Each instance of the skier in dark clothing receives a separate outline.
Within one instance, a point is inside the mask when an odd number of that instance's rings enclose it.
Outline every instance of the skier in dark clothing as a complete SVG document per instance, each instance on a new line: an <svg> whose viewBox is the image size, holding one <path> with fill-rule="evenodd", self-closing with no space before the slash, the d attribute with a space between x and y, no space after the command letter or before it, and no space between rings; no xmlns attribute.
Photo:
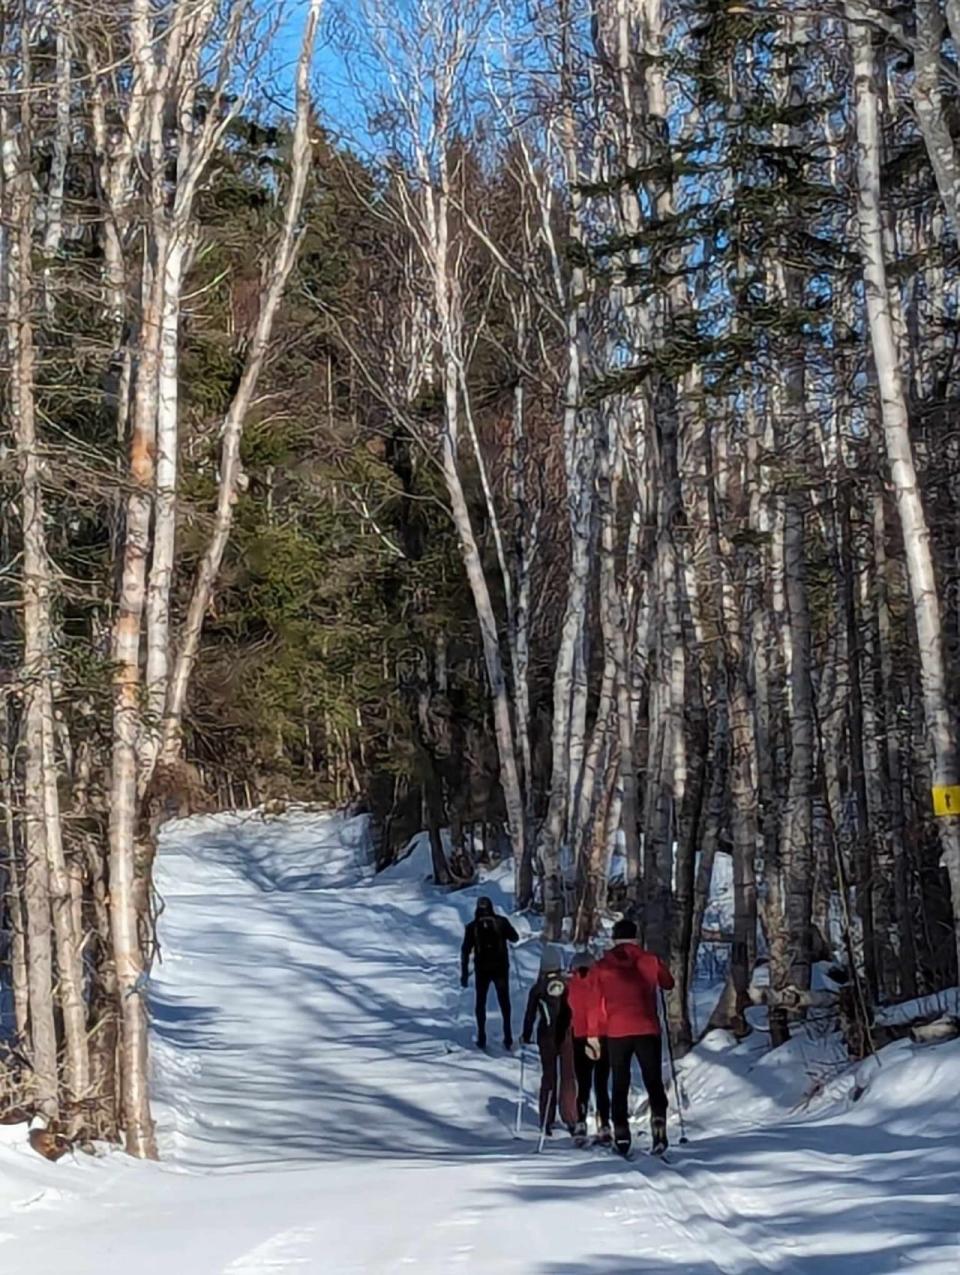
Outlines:
<svg viewBox="0 0 960 1275"><path fill-rule="evenodd" d="M496 914L491 899L482 895L477 902L474 920L466 925L461 952L461 986L466 989L469 978L469 958L474 953L474 967L476 998L477 1044L480 1049L486 1048L486 1008L490 985L494 986L502 1015L504 1031L503 1043L507 1051L513 1047L509 985L509 956L508 943L516 943L519 937L507 918Z"/></svg>
<svg viewBox="0 0 960 1275"><path fill-rule="evenodd" d="M616 923L613 930L615 945L593 968L587 977L591 989L599 995L606 1024L608 1050L613 1080L612 1107L615 1147L626 1156L631 1144L628 1111L632 1061L637 1058L650 1103L653 1150L658 1153L667 1148L666 1121L667 1097L663 1082L660 1025L657 1007L658 988L671 989L675 983L669 968L654 954L645 950L636 942L637 928L634 922L625 919ZM600 1051L599 1032L591 1031L591 1048Z"/></svg>
<svg viewBox="0 0 960 1275"><path fill-rule="evenodd" d="M574 1061L577 1084L577 1124L574 1135L580 1143L587 1137L586 1123L590 1104L591 1090L594 1090L597 1125L597 1141L607 1145L611 1142L610 1119L610 1068L602 1001L596 983L589 978L594 959L586 952L574 956L571 978L567 989L572 1018ZM599 1048L591 1046L591 1036L599 1041Z"/></svg>
<svg viewBox="0 0 960 1275"><path fill-rule="evenodd" d="M546 1136L552 1136L559 1101L560 1117L572 1133L576 1120L576 1095L571 1028L572 1018L559 954L548 948L541 961L541 973L529 994L523 1029L523 1044L531 1045L535 1024L542 1071L539 1099L540 1126Z"/></svg>

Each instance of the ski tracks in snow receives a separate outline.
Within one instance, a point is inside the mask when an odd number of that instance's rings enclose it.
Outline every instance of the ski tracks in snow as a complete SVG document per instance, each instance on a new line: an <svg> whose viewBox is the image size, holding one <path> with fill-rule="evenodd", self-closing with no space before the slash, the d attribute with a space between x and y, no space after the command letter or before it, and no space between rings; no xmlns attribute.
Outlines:
<svg viewBox="0 0 960 1275"><path fill-rule="evenodd" d="M135 1166L118 1155L103 1163L34 1164L29 1180L64 1187L64 1199L4 1217L0 1242L31 1275L110 1275L365 1275L712 1275L882 1275L911 1268L925 1275L954 1275L957 1249L949 1221L960 1204L960 1157L951 1149L948 1106L931 1108L926 1126L917 1130L915 1116L874 1129L867 1111L857 1125L787 1119L782 1050L768 1063L719 1048L685 1073L694 1102L693 1140L669 1166L644 1155L626 1165L608 1152L578 1150L560 1137L536 1155L535 1066L527 1068L525 1137L512 1139L519 1061L499 1050L500 1015L490 1006L488 1055L472 1047L472 992L459 992L459 943L478 891L444 895L425 886L426 856L370 880L369 863L340 853L333 872L319 860L338 839L337 828L299 824L292 868L283 834L252 818L234 822L192 820L166 831L158 862L166 909L160 921L164 959L152 982L155 1082L164 1166ZM879 1111L900 1116L916 1096L917 1061L905 1056L903 1078L888 1066ZM533 943L520 945L512 985L515 1035L538 957ZM925 1093L953 1094L958 1073L943 1071L947 1045L935 1056ZM495 878L482 887L504 911L509 899ZM56 1218L57 1245L49 1243L51 1215ZM348 843L364 850L353 824Z"/></svg>

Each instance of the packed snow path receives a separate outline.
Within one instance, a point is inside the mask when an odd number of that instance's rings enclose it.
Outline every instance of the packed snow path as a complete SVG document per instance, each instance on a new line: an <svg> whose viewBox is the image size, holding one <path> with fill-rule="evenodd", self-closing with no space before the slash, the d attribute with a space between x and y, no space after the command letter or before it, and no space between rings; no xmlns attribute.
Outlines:
<svg viewBox="0 0 960 1275"><path fill-rule="evenodd" d="M855 1105L848 1096L854 1080L809 1041L764 1055L761 1036L739 1049L717 1034L684 1066L692 1141L669 1168L643 1156L630 1165L598 1152L577 1152L561 1137L537 1157L530 1097L523 1141L511 1138L519 1061L494 1049L488 1058L471 1047L470 994L459 991L457 959L463 920L472 913L477 891L442 896L425 884L422 856L371 880L365 822L303 816L274 823L252 816L189 821L168 832L160 861L164 957L153 991L162 1165L143 1167L119 1155L46 1165L7 1130L0 1145L0 1266L27 1275L333 1275L463 1271L533 1275L762 1275L875 1275L902 1270L955 1275L960 1257L960 1117L957 1112L960 1046L893 1047L866 1076L867 1094ZM523 943L515 989L515 1029L538 948L534 938ZM826 1088L804 1107L797 1103L819 1078ZM484 887L502 909L510 905L494 881ZM491 1015L490 1043L499 1042L499 1017Z"/></svg>

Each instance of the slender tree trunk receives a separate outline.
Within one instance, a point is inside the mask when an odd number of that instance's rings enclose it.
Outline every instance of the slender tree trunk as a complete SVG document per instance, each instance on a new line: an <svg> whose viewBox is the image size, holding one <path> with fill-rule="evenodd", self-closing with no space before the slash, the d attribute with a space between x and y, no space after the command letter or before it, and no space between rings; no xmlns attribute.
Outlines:
<svg viewBox="0 0 960 1275"><path fill-rule="evenodd" d="M533 560L538 546L540 519L539 509L532 507L528 497L527 468L530 463L527 443L525 374L523 367L527 357L529 313L529 295L524 291L515 309L516 339L520 369L513 399L510 469L510 483L515 525L515 579L513 614L509 620L517 739L520 751L524 800L524 823L523 852L515 856L515 892L517 908L526 908L532 900L534 890L532 833L534 812L534 781L531 736L530 686L530 620Z"/></svg>
<svg viewBox="0 0 960 1275"><path fill-rule="evenodd" d="M525 826L524 807L517 764L507 685L502 662L495 614L461 479L456 449L458 409L458 376L454 360L448 360L445 370L445 393L446 423L442 444L442 465L454 524L479 625L489 689L493 705L494 723L500 763L500 779L505 799L509 832L515 857L523 859Z"/></svg>
<svg viewBox="0 0 960 1275"><path fill-rule="evenodd" d="M54 714L50 678L47 674L40 686L41 747L45 833L53 926L56 942L56 959L64 1037L64 1103L66 1107L67 1127L78 1133L85 1125L84 1105L89 1095L89 1064L83 967L81 956L82 931L77 921L74 904L74 893L63 849L58 781L58 768L54 745Z"/></svg>
<svg viewBox="0 0 960 1275"><path fill-rule="evenodd" d="M161 756L171 763L179 757L182 747L183 718L188 687L198 657L204 618L209 607L231 531L242 479L241 444L244 428L268 352L276 315L298 253L302 235L300 223L304 198L312 163L309 74L322 0L311 0L298 64L296 117L293 134L291 180L285 195L285 218L279 241L265 275L267 280L243 373L223 423L218 496L213 530L198 569L168 689L164 716Z"/></svg>
<svg viewBox="0 0 960 1275"><path fill-rule="evenodd" d="M49 825L44 767L44 695L50 679L50 625L51 581L47 553L39 451L35 414L35 357L32 307L34 303L32 266L34 206L31 169L22 165L18 173L4 173L12 193L12 232L8 247L7 320L8 346L11 356L10 396L20 475L23 558L23 649L25 790L24 795L24 877L27 965L29 997L29 1052L37 1110L50 1119L56 1118L60 1109L53 990L53 954L47 840ZM26 28L21 36L24 49L20 147L30 146L30 68Z"/></svg>
<svg viewBox="0 0 960 1275"><path fill-rule="evenodd" d="M899 975L905 996L917 995L917 957L913 908L913 867L908 844L903 797L903 770L899 737L899 702L894 677L894 662L888 594L888 568L886 546L886 521L883 492L878 490L873 500L873 555L876 566L875 602L878 654L882 695L884 778L884 809L890 858L894 864L891 880L894 886L897 930L903 947Z"/></svg>
<svg viewBox="0 0 960 1275"><path fill-rule="evenodd" d="M17 829L14 814L15 788L13 760L9 744L11 723L8 698L4 696L2 717L0 717L0 799L3 805L4 830L7 850L5 865L6 898L3 911L9 928L10 938L9 971L14 1007L15 1041L22 1046L28 1042L29 1026L29 986L26 941L23 911L23 885L19 859Z"/></svg>
<svg viewBox="0 0 960 1275"><path fill-rule="evenodd" d="M938 0L915 0L916 24L915 71L913 82L913 97L918 119L939 191L955 236L960 241L960 161L947 119L944 97L941 87L941 61L945 24Z"/></svg>
<svg viewBox="0 0 960 1275"><path fill-rule="evenodd" d="M853 575L856 559L852 538L849 482L841 479L841 487L836 496L838 519L838 576L845 628L846 662L847 666L846 731L850 754L851 778L857 814L855 855L856 861L856 902L862 932L864 973L870 996L875 1004L878 998L880 955L882 944L878 944L875 928L875 889L873 851L874 840L867 780L867 751L864 738L866 715L863 692L861 627ZM888 944L892 938L888 933L883 941Z"/></svg>
<svg viewBox="0 0 960 1275"><path fill-rule="evenodd" d="M708 747L707 721L701 697L694 691L690 714L691 736L690 760L683 801L675 832L676 848L674 854L672 913L669 941L670 962L675 978L675 988L667 995L667 1018L675 1049L686 1052L693 1044L689 1006L689 953L693 944L697 847L702 828L707 789Z"/></svg>
<svg viewBox="0 0 960 1275"><path fill-rule="evenodd" d="M708 454L707 506L709 513L712 566L719 577L721 630L724 659L724 697L729 737L729 803L733 853L734 921L729 974L725 990L710 1020L710 1027L722 1027L742 1036L750 1030L743 1013L750 1002L749 991L756 959L757 903L755 864L758 846L757 802L758 764L756 732L749 691L743 635L746 608L735 577L736 553L721 516L730 499L728 444L720 428L707 430Z"/></svg>
<svg viewBox="0 0 960 1275"><path fill-rule="evenodd" d="M619 762L616 743L609 729L606 735L610 745L602 779L600 798L594 816L589 825L589 837L582 851L578 867L578 888L573 930L573 942L584 945L597 933L606 903L612 845L610 835L615 803Z"/></svg>
<svg viewBox="0 0 960 1275"><path fill-rule="evenodd" d="M70 24L70 6L67 0L58 0L56 18L56 122L45 206L45 222L43 246L46 257L51 260L60 252L63 236L64 193L70 144L72 77L71 73L72 43ZM51 272L48 266L44 272L44 299L47 312L52 316L54 308L54 294Z"/></svg>
<svg viewBox="0 0 960 1275"><path fill-rule="evenodd" d="M161 320L162 263L149 272L137 362L136 393L129 450L129 494L127 498L120 594L113 631L114 699L109 838L109 884L111 923L121 1022L121 1087L124 1131L128 1153L138 1157L156 1158L157 1152L150 1109L147 1072L148 1026L145 998L146 973L140 933L138 900L143 891L139 878L137 840L138 808L138 746L141 717L141 626L144 609L151 522L156 436L157 382Z"/></svg>
<svg viewBox="0 0 960 1275"><path fill-rule="evenodd" d="M95 946L91 956L90 1019L90 1077L91 1121L97 1136L112 1142L119 1142L120 1112L118 1102L119 1006L113 953L109 904L103 857L99 846L92 838L84 837L84 851L90 883L90 898L94 923Z"/></svg>
<svg viewBox="0 0 960 1275"><path fill-rule="evenodd" d="M785 894L785 921L789 935L787 967L782 972L791 984L802 990L809 989L811 972L811 916L813 869L813 838L812 797L814 774L814 732L811 629L805 578L804 543L804 515L796 500L788 499L784 527L784 559L788 616L791 755L789 785L781 857Z"/></svg>
<svg viewBox="0 0 960 1275"><path fill-rule="evenodd" d="M853 21L849 26L854 58L858 165L860 247L862 258L868 322L879 393L886 451L903 537L920 661L923 714L931 754L933 786L960 785L956 729L950 710L944 654L941 613L927 521L918 483L910 433L908 408L898 360L883 251L880 185L879 129L872 32ZM960 817L944 817L937 821L944 863L949 875L958 957L960 961Z"/></svg>
<svg viewBox="0 0 960 1275"><path fill-rule="evenodd" d="M561 852L573 833L585 751L586 682L587 676L586 627L594 543L593 528L594 467L597 453L594 414L582 403L582 384L589 358L589 333L586 321L587 276L583 263L586 255L579 182L581 177L574 109L571 33L564 21L570 18L565 8L561 10L561 90L563 98L561 117L562 146L570 205L568 230L572 242L579 244L582 252L575 261L565 290L557 266L557 291L566 309L566 370L563 430L566 501L569 519L570 553L564 614L553 682L552 773L547 812L539 835L538 850L543 876L546 937L559 938L563 915Z"/></svg>
<svg viewBox="0 0 960 1275"><path fill-rule="evenodd" d="M703 932L703 927L710 896L714 867L720 839L721 825L725 812L725 792L729 770L728 759L728 730L724 720L727 711L721 704L714 709L714 746L712 770L699 843L694 888L694 898L691 940L687 957L687 979L689 987L695 983ZM694 1023L694 1031L699 1030Z"/></svg>
<svg viewBox="0 0 960 1275"><path fill-rule="evenodd" d="M624 415L629 412L629 404L620 404L610 414L605 452L599 457L597 503L600 520L600 613L605 645L613 665L620 772L620 791L619 806L624 842L627 896L635 902L641 859L638 788L635 749L636 727L631 656L635 639L632 596L628 587L625 597L617 578L617 529L623 466L623 443ZM630 543L627 548L627 570L633 566Z"/></svg>
<svg viewBox="0 0 960 1275"><path fill-rule="evenodd" d="M659 743L651 757L656 765L647 767L644 830L644 941L663 957L668 953L671 922L675 812L684 800L687 773L686 734L687 663L683 616L685 603L684 580L674 528L682 513L678 451L678 423L672 386L663 385L655 407L659 441L661 497L653 585L659 601L660 613L650 711L651 738Z"/></svg>
<svg viewBox="0 0 960 1275"><path fill-rule="evenodd" d="M144 790L152 772L160 745L162 724L168 688L172 637L170 629L170 600L175 558L179 429L179 330L182 287L187 264L188 244L178 236L170 245L165 261L158 376L158 409L155 472L155 490L152 556L146 600L147 643L146 666L146 727L140 747L140 791Z"/></svg>

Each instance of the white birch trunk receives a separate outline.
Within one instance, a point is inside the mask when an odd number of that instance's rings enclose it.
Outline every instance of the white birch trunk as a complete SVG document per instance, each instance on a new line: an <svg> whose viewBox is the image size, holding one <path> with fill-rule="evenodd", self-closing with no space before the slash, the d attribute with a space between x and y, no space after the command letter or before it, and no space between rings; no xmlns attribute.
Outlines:
<svg viewBox="0 0 960 1275"><path fill-rule="evenodd" d="M198 569L169 684L164 715L161 755L171 763L179 757L182 745L183 716L189 684L197 660L204 618L212 597L233 523L234 509L240 493L241 479L240 450L244 428L267 354L275 320L299 248L303 202L312 163L309 77L322 0L311 0L298 63L296 116L293 133L291 181L285 196L285 216L280 238L265 276L267 280L243 373L223 424L218 497L213 531Z"/></svg>
<svg viewBox="0 0 960 1275"><path fill-rule="evenodd" d="M89 1061L84 990L84 974L81 953L82 934L74 898L74 891L63 848L54 725L54 708L49 672L41 682L41 744L43 799L50 899L56 947L59 994L64 1036L64 1102L67 1128L77 1133L85 1126L84 1105L89 1095Z"/></svg>
<svg viewBox="0 0 960 1275"><path fill-rule="evenodd" d="M25 788L24 797L24 875L29 1026L28 1052L37 1110L50 1120L59 1114L59 1091L53 991L53 951L47 851L48 816L44 772L44 694L50 678L50 570L48 562L34 396L35 358L32 310L34 300L32 265L34 208L31 171L22 165L19 154L5 148L3 179L11 194L11 226L7 247L7 344L10 355L10 403L19 465L23 553L23 648ZM30 100L28 91L21 99L20 148L30 145ZM24 83L29 87L28 37L25 29L21 31ZM9 127L9 116L0 121Z"/></svg>
<svg viewBox="0 0 960 1275"><path fill-rule="evenodd" d="M0 722L0 796L3 806L4 830L6 842L6 914L10 935L9 969L14 1008L15 1042L19 1045L27 1044L29 1031L29 988L23 908L23 887L19 857L16 852L16 828L14 814L14 781L12 755L9 745L10 722L6 697Z"/></svg>
<svg viewBox="0 0 960 1275"><path fill-rule="evenodd" d="M72 43L70 6L67 0L58 0L56 16L56 117L47 196L45 202L45 225L43 247L46 258L53 258L59 253L63 237L64 191L70 145L72 81L71 70ZM47 313L53 315L54 297L51 272L48 266L44 271L44 300Z"/></svg>
<svg viewBox="0 0 960 1275"><path fill-rule="evenodd" d="M931 551L929 530L918 484L910 433L908 410L897 353L883 249L880 179L880 136L872 34L854 21L848 25L854 60L858 152L859 224L867 316L880 398L881 414L888 463L902 531L920 661L923 714L931 755L933 784L951 786L960 783L955 724L950 712L944 656L940 604ZM960 819L949 817L938 821L944 864L949 874L957 947L960 956Z"/></svg>
<svg viewBox="0 0 960 1275"><path fill-rule="evenodd" d="M941 87L941 63L944 23L938 0L915 0L917 30L915 52L915 73L913 79L913 97L918 119L939 191L952 227L954 237L960 240L960 159L947 121L945 100Z"/></svg>
<svg viewBox="0 0 960 1275"><path fill-rule="evenodd" d="M570 543L564 614L553 681L552 770L547 812L537 844L543 875L547 937L559 938L563 908L561 852L573 835L586 746L587 663L586 630L590 575L593 563L593 510L595 465L598 446L593 415L582 403L582 383L589 357L589 334L586 321L587 274L582 263L586 253L586 239L582 223L582 198L577 187L581 177L574 109L568 32L561 36L560 90L563 97L560 125L561 143L569 204L568 235L580 248L571 269L569 283L565 284L555 255L554 263L555 289L566 314L566 371L563 417L564 462Z"/></svg>
<svg viewBox="0 0 960 1275"><path fill-rule="evenodd" d="M122 1119L128 1153L138 1157L156 1158L156 1144L150 1111L147 1074L148 1026L145 998L146 973L141 942L137 870L138 755L141 715L141 625L145 602L147 559L149 554L156 433L156 403L161 301L160 274L149 280L138 351L136 397L133 410L128 467L129 494L127 499L120 592L112 638L114 677L113 741L110 793L109 858L110 917L121 1021L120 1055Z"/></svg>
<svg viewBox="0 0 960 1275"><path fill-rule="evenodd" d="M179 331L181 298L189 248L181 235L171 243L165 261L158 375L158 407L155 466L155 490L152 556L146 602L147 643L146 666L146 723L139 751L139 785L141 794L149 781L159 751L171 660L170 598L175 560L177 504L177 478L179 435Z"/></svg>
<svg viewBox="0 0 960 1275"><path fill-rule="evenodd" d="M523 853L515 856L515 888L517 907L527 907L533 896L532 848L530 842L533 817L534 787L530 710L530 618L533 565L538 543L540 520L539 507L530 504L527 481L528 452L526 432L526 398L523 366L526 356L529 314L529 298L525 292L514 309L519 372L513 399L509 485L514 517L516 522L515 577L512 614L508 617L509 637L514 686L514 698L517 740L520 752L524 806Z"/></svg>

